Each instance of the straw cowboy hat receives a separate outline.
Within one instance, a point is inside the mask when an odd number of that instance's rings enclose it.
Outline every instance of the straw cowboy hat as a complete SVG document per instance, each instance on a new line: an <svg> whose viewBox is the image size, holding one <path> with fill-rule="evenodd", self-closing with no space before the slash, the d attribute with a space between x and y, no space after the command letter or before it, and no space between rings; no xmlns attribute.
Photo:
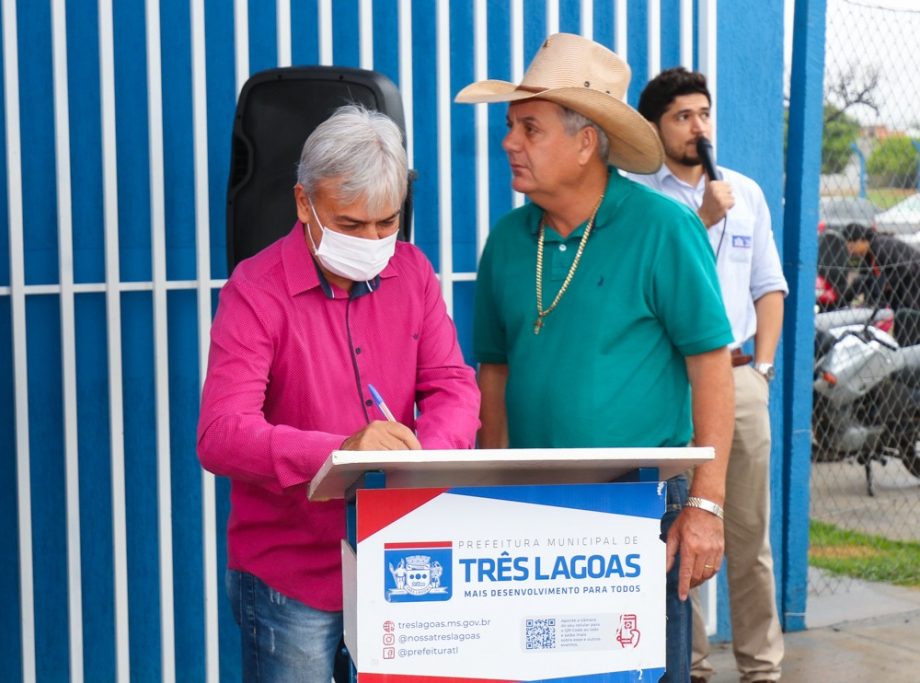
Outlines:
<svg viewBox="0 0 920 683"><path fill-rule="evenodd" d="M487 80L474 83L461 90L454 100L459 103L514 102L535 99L550 101L580 113L601 127L610 139L609 161L618 168L645 175L657 171L663 162L663 150L657 133L648 121L624 101L631 74L630 66L616 54L598 43L573 34L557 33L547 38L533 59L520 85L501 80Z"/></svg>

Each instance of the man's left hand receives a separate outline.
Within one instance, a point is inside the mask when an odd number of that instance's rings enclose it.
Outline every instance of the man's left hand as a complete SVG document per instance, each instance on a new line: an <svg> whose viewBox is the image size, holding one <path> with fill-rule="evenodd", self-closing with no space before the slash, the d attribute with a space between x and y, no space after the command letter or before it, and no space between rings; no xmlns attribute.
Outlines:
<svg viewBox="0 0 920 683"><path fill-rule="evenodd" d="M680 513L670 529L667 538L667 568L669 572L679 551L680 559L678 594L681 600L686 600L690 589L709 579L719 571L724 553L724 530L722 520L711 513L697 508L685 507Z"/></svg>

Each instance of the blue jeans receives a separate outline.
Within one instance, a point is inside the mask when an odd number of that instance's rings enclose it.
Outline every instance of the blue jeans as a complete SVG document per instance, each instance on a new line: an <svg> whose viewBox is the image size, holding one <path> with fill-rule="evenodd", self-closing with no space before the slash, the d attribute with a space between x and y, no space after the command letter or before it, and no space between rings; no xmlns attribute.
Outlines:
<svg viewBox="0 0 920 683"><path fill-rule="evenodd" d="M690 601L681 601L678 596L678 584L680 556L678 552L673 566L666 579L666 674L660 679L660 683L689 683L690 679L692 615ZM688 482L686 476L680 475L667 480L666 497L666 510L661 522L661 540L666 540L668 531L688 498Z"/></svg>
<svg viewBox="0 0 920 683"><path fill-rule="evenodd" d="M343 633L342 612L327 612L311 608L299 601L277 592L253 575L228 569L226 575L226 587L235 619L241 631L243 679L245 683L271 683L275 682L330 683L336 651Z"/></svg>

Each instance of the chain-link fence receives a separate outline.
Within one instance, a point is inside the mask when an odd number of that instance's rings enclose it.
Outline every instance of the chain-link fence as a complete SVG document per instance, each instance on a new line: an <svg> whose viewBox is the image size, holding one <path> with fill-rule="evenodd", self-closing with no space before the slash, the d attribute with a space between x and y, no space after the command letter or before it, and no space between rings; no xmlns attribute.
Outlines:
<svg viewBox="0 0 920 683"><path fill-rule="evenodd" d="M853 0L828 0L827 9L825 92L817 283L810 557L811 564L826 571L814 573L811 590L819 594L846 592L854 577L920 586L920 262L920 29L920 10L896 10Z"/></svg>

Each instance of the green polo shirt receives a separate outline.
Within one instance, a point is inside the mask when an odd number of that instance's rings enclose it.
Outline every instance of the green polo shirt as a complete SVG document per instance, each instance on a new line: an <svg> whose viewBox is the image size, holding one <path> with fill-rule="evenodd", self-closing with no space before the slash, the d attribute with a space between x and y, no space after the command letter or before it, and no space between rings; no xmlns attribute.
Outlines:
<svg viewBox="0 0 920 683"><path fill-rule="evenodd" d="M606 447L687 445L692 433L690 394L685 357L724 347L732 341L731 329L725 314L712 251L701 223L688 208L611 170L607 190L578 267L558 306L545 319L539 335L533 334L536 311L535 266L541 208L531 203L502 217L491 232L480 263L477 282L474 327L474 356L480 363L509 364L506 397L510 447ZM545 232L543 275L543 306L548 307L564 281L587 224L582 224L565 240L550 227Z"/></svg>

